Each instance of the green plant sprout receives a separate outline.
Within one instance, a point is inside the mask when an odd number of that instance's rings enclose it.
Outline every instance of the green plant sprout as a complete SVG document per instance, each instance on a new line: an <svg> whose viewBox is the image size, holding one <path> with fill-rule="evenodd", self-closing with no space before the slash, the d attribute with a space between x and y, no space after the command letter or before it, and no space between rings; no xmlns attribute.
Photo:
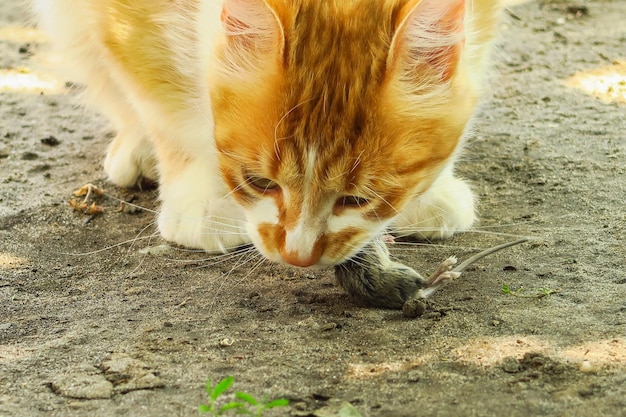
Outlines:
<svg viewBox="0 0 626 417"><path fill-rule="evenodd" d="M534 293L530 294L521 294L525 290L524 287L520 287L514 291L509 285L505 284L502 287L502 293L505 294L510 295L521 298L535 298L540 299L557 293L561 290L555 289L540 288L535 290L530 290Z"/></svg>
<svg viewBox="0 0 626 417"><path fill-rule="evenodd" d="M259 401L250 394L242 392L235 392L235 396L239 401L232 401L218 407L217 400L231 387L234 382L234 377L229 376L222 379L214 388L210 380L206 380L205 387L208 398L208 404L201 404L198 408L199 412L204 413L208 413L213 416L221 416L234 409L235 414L244 415L249 415L257 417L261 417L265 411L273 408L287 406L290 402L286 399L278 399L270 401L265 400Z"/></svg>

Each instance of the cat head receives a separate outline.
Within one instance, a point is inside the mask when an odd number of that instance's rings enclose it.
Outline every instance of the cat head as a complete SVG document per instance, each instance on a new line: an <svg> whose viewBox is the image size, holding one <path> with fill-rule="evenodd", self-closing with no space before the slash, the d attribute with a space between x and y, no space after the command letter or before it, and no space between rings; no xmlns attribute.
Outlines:
<svg viewBox="0 0 626 417"><path fill-rule="evenodd" d="M380 234L408 203L429 187L454 154L476 101L463 64L465 0L225 0L222 13L223 35L217 49L218 62L211 75L211 91L221 172L235 199L246 211L249 232L257 248L269 259L298 266L335 265L354 255L375 235Z"/></svg>

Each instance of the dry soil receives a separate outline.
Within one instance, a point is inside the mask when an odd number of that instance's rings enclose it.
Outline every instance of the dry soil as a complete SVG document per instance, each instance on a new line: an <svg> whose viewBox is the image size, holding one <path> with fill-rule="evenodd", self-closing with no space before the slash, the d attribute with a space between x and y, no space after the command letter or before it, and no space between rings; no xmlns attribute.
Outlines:
<svg viewBox="0 0 626 417"><path fill-rule="evenodd" d="M504 19L487 100L478 116L460 172L471 180L480 199L480 221L475 231L435 244L394 244L392 253L424 274L453 253L463 259L480 250L522 235L532 242L490 256L434 296L422 318L406 320L399 311L364 308L351 301L336 284L332 272L280 268L252 255L217 257L164 247L154 233L155 190L121 190L107 182L100 163L110 135L103 120L75 106L73 85L48 74L43 36L23 25L25 14L13 0L0 0L0 399L0 416L192 416L205 399L204 380L235 376L235 389L261 397L287 397L292 405L267 415L316 416L347 415L347 403L364 416L626 416L626 381L625 162L626 152L626 0L534 1L510 7ZM98 202L105 213L92 217L78 213L68 205L72 191L89 182L108 191ZM121 206L119 199L144 207Z"/></svg>

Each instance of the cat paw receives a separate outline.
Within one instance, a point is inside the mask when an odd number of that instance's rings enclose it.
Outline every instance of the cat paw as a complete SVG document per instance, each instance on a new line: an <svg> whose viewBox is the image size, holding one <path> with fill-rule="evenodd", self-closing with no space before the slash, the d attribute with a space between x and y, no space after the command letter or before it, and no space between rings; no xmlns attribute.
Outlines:
<svg viewBox="0 0 626 417"><path fill-rule="evenodd" d="M460 179L447 175L436 180L428 190L405 208L396 219L392 225L395 234L407 236L414 236L424 239L442 239L451 237L455 233L469 230L476 220L475 207L475 198L468 184Z"/></svg>
<svg viewBox="0 0 626 417"><path fill-rule="evenodd" d="M245 222L242 210L230 198L212 202L208 201L201 201L194 198L186 200L164 201L158 219L158 227L163 238L189 248L201 249L211 253L225 253L243 245L251 242L245 229Z"/></svg>
<svg viewBox="0 0 626 417"><path fill-rule="evenodd" d="M136 185L142 177L152 180L156 180L157 176L156 163L151 144L144 138L142 133L137 131L127 132L122 131L114 138L113 142L109 145L104 163L104 167L110 181L120 186L129 187Z"/></svg>
<svg viewBox="0 0 626 417"><path fill-rule="evenodd" d="M160 179L160 197L162 204L158 219L158 228L163 238L189 248L202 249L211 253L224 253L237 247L251 242L246 229L246 221L244 211L231 196L226 196L227 190L223 189L222 179L214 167L216 163L205 156L183 165L176 165L174 159L163 161L162 170L166 175Z"/></svg>

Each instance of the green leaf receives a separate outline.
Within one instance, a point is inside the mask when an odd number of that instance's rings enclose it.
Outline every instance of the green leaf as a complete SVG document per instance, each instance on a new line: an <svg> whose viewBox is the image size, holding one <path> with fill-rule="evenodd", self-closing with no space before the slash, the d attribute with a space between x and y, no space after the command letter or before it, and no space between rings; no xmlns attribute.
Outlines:
<svg viewBox="0 0 626 417"><path fill-rule="evenodd" d="M212 401L215 401L220 395L231 387L234 381L234 377L230 376L221 380L213 389L210 393L209 395Z"/></svg>
<svg viewBox="0 0 626 417"><path fill-rule="evenodd" d="M209 405L203 404L198 406L198 411L201 413L207 413L211 412L211 408Z"/></svg>
<svg viewBox="0 0 626 417"><path fill-rule="evenodd" d="M251 395L247 393L241 392L236 392L235 395L237 398L250 404L254 406L258 405L258 401Z"/></svg>
<svg viewBox="0 0 626 417"><path fill-rule="evenodd" d="M542 288L538 291L540 291L538 298L541 298L553 295L558 293L561 291L558 289L554 289Z"/></svg>
<svg viewBox="0 0 626 417"><path fill-rule="evenodd" d="M266 409L268 409L278 407L288 406L289 404L289 400L285 399L277 399L267 403L262 406Z"/></svg>
<svg viewBox="0 0 626 417"><path fill-rule="evenodd" d="M236 409L241 408L245 406L243 403L235 402L231 402L222 406L219 410L219 412L220 414L224 412L232 409Z"/></svg>

